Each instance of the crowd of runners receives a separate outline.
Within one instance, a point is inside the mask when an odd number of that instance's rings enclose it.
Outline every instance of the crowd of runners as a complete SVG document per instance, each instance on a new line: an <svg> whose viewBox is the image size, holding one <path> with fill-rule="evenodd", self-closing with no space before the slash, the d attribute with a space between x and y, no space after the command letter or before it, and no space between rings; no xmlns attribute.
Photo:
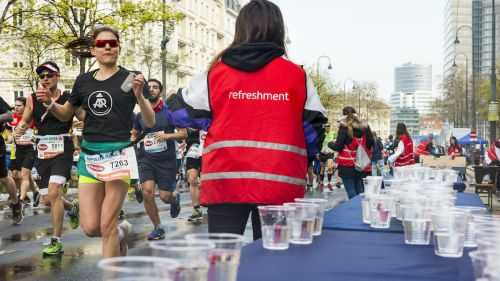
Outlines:
<svg viewBox="0 0 500 281"><path fill-rule="evenodd" d="M199 202L199 181L202 149L205 132L193 129L177 128L172 125L165 102L162 98L163 86L159 80L153 79L146 80L141 73L128 70L118 65L120 38L116 31L106 26L95 30L92 36L92 53L100 67L77 77L72 91L62 91L58 84L61 74L60 69L55 61L48 61L35 68L40 82L35 93L29 96L16 98L13 108L2 99L0 105L2 133L0 140L0 184L7 190L14 225L22 224L25 206L37 207L40 203L50 207L52 234L50 241L42 250L43 255L60 255L64 250L62 241L65 212L73 229L80 227L90 237L101 236L103 244L103 256L125 255L127 250L125 241L131 225L125 220L118 220L123 216L122 205L128 190L135 189L136 198L141 201L155 229L146 236L148 240L164 239L165 235L155 198L157 188L162 202L169 204L171 217L176 218L180 212L180 194L176 189L180 182L185 181L191 194L193 213L188 219L192 223L201 223L202 213ZM72 200L66 195L68 186L79 187L77 196Z"/></svg>

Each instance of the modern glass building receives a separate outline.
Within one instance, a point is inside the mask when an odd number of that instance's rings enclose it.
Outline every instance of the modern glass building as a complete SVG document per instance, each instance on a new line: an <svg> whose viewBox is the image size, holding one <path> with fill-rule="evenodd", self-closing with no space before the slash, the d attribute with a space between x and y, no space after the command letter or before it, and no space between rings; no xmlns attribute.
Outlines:
<svg viewBox="0 0 500 281"><path fill-rule="evenodd" d="M395 68L394 75L394 91L391 97L391 106L393 109L400 108L412 108L417 109L420 114L426 114L431 113L431 107L433 99L432 92L433 85L432 78L432 65L423 65L407 63Z"/></svg>

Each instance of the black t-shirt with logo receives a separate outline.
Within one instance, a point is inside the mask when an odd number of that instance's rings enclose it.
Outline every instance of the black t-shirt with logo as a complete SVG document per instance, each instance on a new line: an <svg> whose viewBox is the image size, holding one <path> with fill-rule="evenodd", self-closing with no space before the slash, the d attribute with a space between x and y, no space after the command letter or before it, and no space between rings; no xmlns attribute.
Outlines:
<svg viewBox="0 0 500 281"><path fill-rule="evenodd" d="M82 106L86 113L83 132L83 138L88 141L95 142L126 141L130 141L130 134L133 124L133 110L137 101L131 89L127 94L121 90L121 86L131 71L121 68L112 76L105 80L101 81L95 79L96 70L81 75L76 79L69 102L76 107ZM144 88L144 96L148 98L149 92L145 83Z"/></svg>

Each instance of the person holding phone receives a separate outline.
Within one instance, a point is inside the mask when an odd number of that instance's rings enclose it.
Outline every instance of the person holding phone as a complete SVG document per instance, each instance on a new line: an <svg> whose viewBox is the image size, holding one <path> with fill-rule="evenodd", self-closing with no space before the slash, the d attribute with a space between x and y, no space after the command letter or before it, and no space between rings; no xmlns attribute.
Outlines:
<svg viewBox="0 0 500 281"><path fill-rule="evenodd" d="M118 217L130 183L130 179L138 179L137 162L133 146L130 140L133 124L132 115L135 104L139 105L145 128L152 128L155 124L155 114L148 99L149 95L143 74L133 73L117 64L120 51L120 37L117 31L109 27L104 26L94 30L91 36L91 52L98 64L99 68L79 76L76 80L69 100L63 104L58 104L51 102L46 95L39 95L38 99L46 104L48 111L62 121L66 122L72 119L76 109L80 107L86 112L83 131L83 137L78 168L80 176L79 183L80 225L85 234L91 237L102 237L102 252L104 257L111 257L127 254L126 237L130 229L130 224L125 221L118 226Z"/></svg>
<svg viewBox="0 0 500 281"><path fill-rule="evenodd" d="M52 220L53 234L49 245L43 249L43 255L59 255L64 252L61 237L63 229L64 207L64 203L61 190L66 183L70 176L73 151L73 144L69 134L72 123L71 121L60 122L50 111L46 103L63 105L69 98L69 93L63 93L58 87L58 83L60 76L60 71L58 66L55 62L49 61L42 64L36 68L36 72L40 80L40 84L36 92L28 97L25 110L21 121L15 130L16 139L20 141L29 128L32 121L37 129L36 144L36 156L37 158L35 167L41 177L39 187L42 191L44 204L50 206ZM40 99L41 95L45 98L45 102Z"/></svg>

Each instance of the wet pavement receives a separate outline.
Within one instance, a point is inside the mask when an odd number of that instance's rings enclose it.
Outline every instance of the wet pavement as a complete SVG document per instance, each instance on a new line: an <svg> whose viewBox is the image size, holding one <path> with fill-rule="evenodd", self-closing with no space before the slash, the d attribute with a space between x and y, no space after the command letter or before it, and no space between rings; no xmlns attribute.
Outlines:
<svg viewBox="0 0 500 281"><path fill-rule="evenodd" d="M100 239L86 237L80 229L71 229L65 216L63 239L65 253L58 257L42 257L41 252L45 242L51 237L50 210L44 207L34 208L29 207L25 211L25 218L22 224L18 226L12 226L10 216L10 209L4 207L6 202L0 202L0 281L79 281L83 280L94 281L101 280L101 276L96 264L101 258L101 246ZM126 219L134 226L128 238L129 251L127 255L151 255L145 236L152 230L152 226L144 210L143 205L133 201L126 200L123 208L126 213ZM189 193L182 193L181 200L182 209L178 218L174 219L170 218L169 205L164 204L157 198L157 203L160 210L160 215L166 231L166 239L180 238L189 233L207 231L206 217L201 225L194 225L186 221L191 214ZM343 189L336 191L339 203L345 199L345 193ZM245 233L250 242L251 239L251 227L249 224ZM316 197L314 193L310 196Z"/></svg>

